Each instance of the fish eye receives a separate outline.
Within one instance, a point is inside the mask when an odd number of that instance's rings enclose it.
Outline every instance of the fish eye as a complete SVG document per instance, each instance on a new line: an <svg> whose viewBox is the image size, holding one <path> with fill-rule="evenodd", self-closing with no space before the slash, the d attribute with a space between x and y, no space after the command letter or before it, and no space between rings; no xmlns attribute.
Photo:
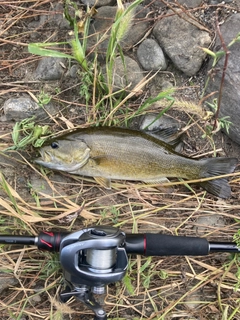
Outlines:
<svg viewBox="0 0 240 320"><path fill-rule="evenodd" d="M51 144L51 148L56 149L59 147L59 146L58 142L52 142Z"/></svg>

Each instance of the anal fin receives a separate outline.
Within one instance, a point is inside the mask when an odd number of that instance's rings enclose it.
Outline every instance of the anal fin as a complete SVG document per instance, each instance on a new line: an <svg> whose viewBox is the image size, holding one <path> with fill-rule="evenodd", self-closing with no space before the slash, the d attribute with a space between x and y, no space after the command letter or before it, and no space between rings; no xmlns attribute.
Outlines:
<svg viewBox="0 0 240 320"><path fill-rule="evenodd" d="M169 183L171 182L165 177L162 177L160 178L148 180L143 181L147 184L158 184L158 186L156 188L160 191L165 193L169 193L168 194L173 192L173 187L171 186L163 186L160 184Z"/></svg>
<svg viewBox="0 0 240 320"><path fill-rule="evenodd" d="M143 181L147 184L157 184L170 183L170 181L165 177L159 177L155 179L145 180Z"/></svg>
<svg viewBox="0 0 240 320"><path fill-rule="evenodd" d="M98 176L99 177L94 177L95 181L106 189L111 189L111 179L106 178Z"/></svg>

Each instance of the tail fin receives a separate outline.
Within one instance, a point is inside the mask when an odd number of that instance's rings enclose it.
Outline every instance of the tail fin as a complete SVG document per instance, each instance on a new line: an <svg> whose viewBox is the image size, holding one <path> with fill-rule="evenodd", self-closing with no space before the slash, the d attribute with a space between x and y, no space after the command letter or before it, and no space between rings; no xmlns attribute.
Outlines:
<svg viewBox="0 0 240 320"><path fill-rule="evenodd" d="M217 176L232 173L235 169L238 163L238 159L234 158L226 158L221 157L217 158L210 158L208 159L200 160L202 163L201 178L205 178ZM231 189L228 183L227 178L221 178L219 179L206 181L201 183L201 186L206 190L216 196L222 198L229 198L231 195Z"/></svg>

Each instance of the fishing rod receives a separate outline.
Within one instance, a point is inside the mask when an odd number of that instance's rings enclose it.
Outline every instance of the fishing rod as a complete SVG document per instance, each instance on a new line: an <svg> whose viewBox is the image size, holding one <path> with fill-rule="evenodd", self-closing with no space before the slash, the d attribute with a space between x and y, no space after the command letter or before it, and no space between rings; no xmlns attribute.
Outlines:
<svg viewBox="0 0 240 320"><path fill-rule="evenodd" d="M106 285L121 280L125 275L128 265L128 254L132 254L148 256L184 256L188 255L195 256L203 256L215 252L219 252L240 253L240 249L235 242L208 242L206 238L165 235L149 233L139 234L126 234L120 229L108 226L94 226L71 233L63 233L47 231L42 232L37 236L18 236L4 235L0 236L0 243L14 245L33 245L42 250L46 250L52 252L59 252L59 256L66 284L65 290L60 293L60 298L62 302L66 302L73 297L85 304L94 314L94 320L107 320L107 316L105 311L101 305L96 301L94 295L104 294Z"/></svg>

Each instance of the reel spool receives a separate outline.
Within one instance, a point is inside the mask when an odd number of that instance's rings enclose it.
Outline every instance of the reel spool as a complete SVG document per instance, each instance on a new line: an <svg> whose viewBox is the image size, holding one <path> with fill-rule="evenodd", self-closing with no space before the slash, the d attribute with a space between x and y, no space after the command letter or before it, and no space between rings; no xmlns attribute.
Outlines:
<svg viewBox="0 0 240 320"><path fill-rule="evenodd" d="M103 293L105 285L109 283L121 280L125 274L128 264L128 259L124 246L126 235L118 229L106 226L101 227L95 227L82 230L65 237L62 241L60 249L60 259L65 275L66 282L73 284L75 288L79 288L90 287L94 293Z"/></svg>

